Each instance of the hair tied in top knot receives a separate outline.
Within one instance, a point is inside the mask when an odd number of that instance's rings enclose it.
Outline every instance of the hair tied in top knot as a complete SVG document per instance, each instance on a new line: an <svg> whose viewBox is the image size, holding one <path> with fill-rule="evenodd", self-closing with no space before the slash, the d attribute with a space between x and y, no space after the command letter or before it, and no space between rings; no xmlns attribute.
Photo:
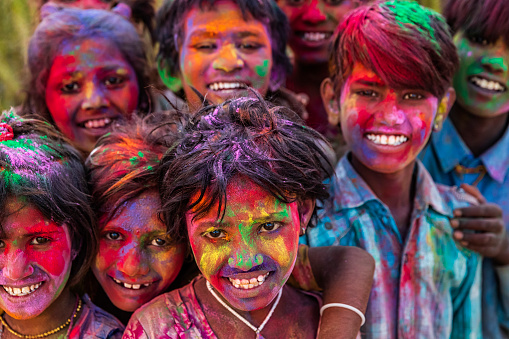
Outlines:
<svg viewBox="0 0 509 339"><path fill-rule="evenodd" d="M12 127L9 124L5 123L0 123L0 142L11 140L14 138L14 135Z"/></svg>

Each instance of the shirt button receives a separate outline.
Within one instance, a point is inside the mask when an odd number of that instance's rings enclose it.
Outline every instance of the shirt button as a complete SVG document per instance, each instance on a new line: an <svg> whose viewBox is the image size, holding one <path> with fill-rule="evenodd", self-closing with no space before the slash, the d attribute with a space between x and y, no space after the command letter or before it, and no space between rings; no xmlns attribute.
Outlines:
<svg viewBox="0 0 509 339"><path fill-rule="evenodd" d="M324 225L325 228L329 230L333 229L332 228L332 223L328 222L327 221Z"/></svg>

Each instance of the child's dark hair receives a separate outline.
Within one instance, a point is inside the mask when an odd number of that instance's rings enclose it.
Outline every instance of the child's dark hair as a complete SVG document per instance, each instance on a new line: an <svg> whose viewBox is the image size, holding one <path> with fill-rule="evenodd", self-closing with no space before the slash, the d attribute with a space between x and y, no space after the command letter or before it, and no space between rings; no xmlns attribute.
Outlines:
<svg viewBox="0 0 509 339"><path fill-rule="evenodd" d="M227 203L226 198L227 186L235 176L244 176L285 203L310 199L321 200L329 197L323 182L325 173L331 173L331 168L324 151L324 145L328 145L327 141L317 132L303 125L302 121L290 109L281 106L273 107L256 93L256 97L246 97L230 100L220 105L204 107L189 122L184 129L182 138L166 153L161 162L160 170L161 214L173 239L187 240L186 213L194 208L197 218L211 209L215 202L219 203L217 217L221 218ZM312 219L316 218L315 210Z"/></svg>
<svg viewBox="0 0 509 339"><path fill-rule="evenodd" d="M136 115L119 125L113 127L113 131L99 139L94 150L90 154L86 161L93 199L94 209L98 215L100 224L104 224L110 220L124 203L150 190L158 192L158 178L157 169L163 155L176 139L176 132L171 130L171 124L165 122L172 122L173 116L170 112L167 113L154 113L144 118Z"/></svg>
<svg viewBox="0 0 509 339"><path fill-rule="evenodd" d="M414 2L401 1L395 0L361 7L349 14L338 28L334 42L330 63L331 77L338 95L346 79L350 76L355 63L360 63L377 74L389 86L395 88L408 88L425 90L440 99L451 85L452 78L458 66L458 58L449 28L441 15Z"/></svg>
<svg viewBox="0 0 509 339"><path fill-rule="evenodd" d="M160 45L157 57L159 63L169 70L172 76L177 77L179 73L179 49L182 42L185 25L184 20L188 12L194 8L198 8L209 11L214 9L214 5L219 0L166 0L156 14L156 29L157 39ZM284 85L286 76L291 73L292 67L289 59L286 53L286 45L289 34L289 27L288 20L285 15L273 0L230 0L239 7L245 20L250 16L256 20L265 24L269 32L272 48L273 67L271 73L271 90L276 90L279 86Z"/></svg>
<svg viewBox="0 0 509 339"><path fill-rule="evenodd" d="M24 119L11 112L2 112L0 119L0 204L0 232L4 232L1 224L7 216L5 212L5 205L9 199L21 198L39 210L45 218L54 222L59 225L67 225L72 243L72 252L77 254L74 259L68 284L73 288L81 281L94 258L97 246L97 239L95 231L95 217L90 205L90 198L84 168L80 153L75 149L48 123L33 119Z"/></svg>
<svg viewBox="0 0 509 339"><path fill-rule="evenodd" d="M104 10L82 10L74 8L60 8L56 7L53 12L49 13L40 23L30 41L28 51L28 65L30 73L30 78L27 91L27 97L23 108L24 114L35 114L42 117L53 124L53 120L47 107L45 95L49 73L55 58L60 52L64 42L81 42L87 39L106 39L118 49L127 62L131 65L135 72L138 84L139 92L138 111L145 112L149 111L150 99L145 89L150 83L150 71L143 43L134 26L125 18L118 14Z"/></svg>
<svg viewBox="0 0 509 339"><path fill-rule="evenodd" d="M489 43L496 42L501 36L508 47L509 45L509 3L505 0L448 0L444 7L443 13L448 23L454 32L463 31L468 38L479 38L486 39Z"/></svg>

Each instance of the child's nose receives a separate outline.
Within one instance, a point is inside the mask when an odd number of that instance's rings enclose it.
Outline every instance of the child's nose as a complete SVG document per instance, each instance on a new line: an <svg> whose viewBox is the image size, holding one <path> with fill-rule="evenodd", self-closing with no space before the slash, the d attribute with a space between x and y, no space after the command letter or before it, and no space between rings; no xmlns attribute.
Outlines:
<svg viewBox="0 0 509 339"><path fill-rule="evenodd" d="M2 271L3 276L8 279L12 281L18 281L28 277L34 273L34 269L29 260L25 252L20 249L16 249L7 254L6 262Z"/></svg>
<svg viewBox="0 0 509 339"><path fill-rule="evenodd" d="M250 269L263 263L263 256L258 253L252 253L251 251L243 250L244 251L239 251L231 256L228 261L230 267L239 269L245 271L249 271Z"/></svg>
<svg viewBox="0 0 509 339"><path fill-rule="evenodd" d="M326 20L327 16L326 16L325 12L319 3L320 0L311 0L311 2L307 7L303 9L304 12L302 16L302 20L308 22L312 24L317 24L322 22Z"/></svg>
<svg viewBox="0 0 509 339"><path fill-rule="evenodd" d="M225 72L232 72L235 70L240 69L244 67L244 62L239 53L235 45L233 44L226 44L220 49L219 53L213 63L213 68L217 70L221 70Z"/></svg>
<svg viewBox="0 0 509 339"><path fill-rule="evenodd" d="M484 68L490 72L494 73L501 72L508 72L509 55L505 58L504 55L490 55L488 56L484 56L481 61L482 64Z"/></svg>
<svg viewBox="0 0 509 339"><path fill-rule="evenodd" d="M85 84L84 89L84 97L81 106L82 110L91 110L98 109L104 107L108 107L108 101L105 96L105 94L101 88L95 84L91 82Z"/></svg>
<svg viewBox="0 0 509 339"><path fill-rule="evenodd" d="M144 257L143 250L137 247L132 247L134 248L126 249L119 260L117 266L118 270L128 277L144 276L148 274L150 269L146 259Z"/></svg>

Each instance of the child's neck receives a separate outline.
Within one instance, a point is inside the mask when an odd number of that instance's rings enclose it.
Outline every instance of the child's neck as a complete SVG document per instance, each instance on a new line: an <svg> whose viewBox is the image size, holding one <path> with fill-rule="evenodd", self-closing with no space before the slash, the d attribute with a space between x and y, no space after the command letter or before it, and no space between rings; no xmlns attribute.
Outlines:
<svg viewBox="0 0 509 339"><path fill-rule="evenodd" d="M315 338L318 329L319 317L319 309L316 299L308 297L290 287L283 287L283 292L280 300L272 315L261 333L265 338L281 338L292 337L292 334L299 333L299 338ZM196 296L206 317L208 323L218 338L255 338L255 332L240 321L213 297L206 287L206 279L199 279L194 285ZM235 311L256 327L260 326L269 313L275 300L273 301L263 309L247 312L236 310ZM223 301L225 300L220 296Z"/></svg>
<svg viewBox="0 0 509 339"><path fill-rule="evenodd" d="M458 104L455 103L450 113L450 118L456 129L463 140L474 156L478 157L481 155L496 143L505 134L509 120L509 114L502 114L494 117L486 118L474 115L464 109Z"/></svg>
<svg viewBox="0 0 509 339"><path fill-rule="evenodd" d="M374 193L390 210L391 214L394 219L403 240L405 240L410 226L413 207L413 203L415 195L415 185L414 178L415 160L400 171L393 173L384 173L373 171L365 166L352 155L351 162L352 166L368 185Z"/></svg>

